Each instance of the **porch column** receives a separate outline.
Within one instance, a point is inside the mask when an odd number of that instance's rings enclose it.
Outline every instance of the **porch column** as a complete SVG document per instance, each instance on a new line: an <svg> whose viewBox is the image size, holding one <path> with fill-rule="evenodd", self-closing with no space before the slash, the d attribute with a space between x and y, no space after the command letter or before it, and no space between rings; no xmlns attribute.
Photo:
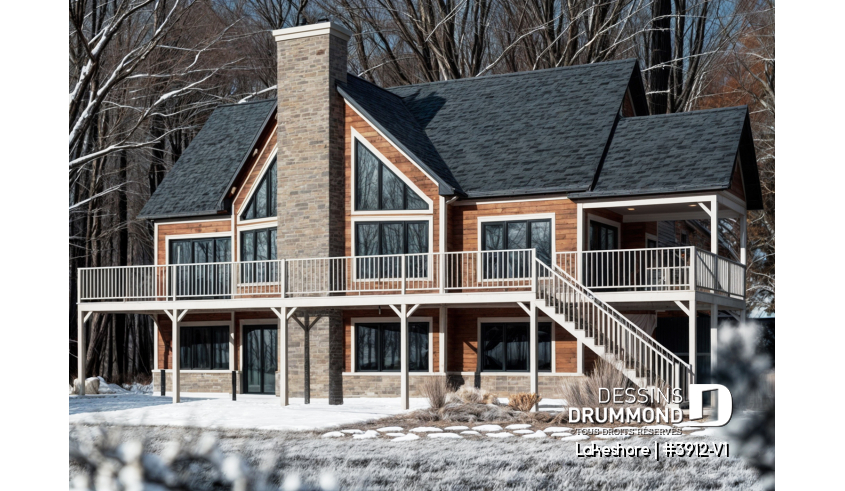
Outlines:
<svg viewBox="0 0 845 491"><path fill-rule="evenodd" d="M78 378L80 386L78 395L83 396L85 395L86 363L87 349L87 342L85 332L85 313L78 309L77 315L78 317L78 332L77 341L78 351L77 355L78 361Z"/></svg>
<svg viewBox="0 0 845 491"><path fill-rule="evenodd" d="M697 365L696 361L697 355L696 320L697 315L696 306L695 293L693 293L689 302L689 312L688 310L689 322L688 349L689 353L688 357L692 375L692 383L696 383L697 373Z"/></svg>
<svg viewBox="0 0 845 491"><path fill-rule="evenodd" d="M280 309L278 335L279 363L279 381L280 403L283 407L289 405L289 388L288 379L289 375L288 362L288 319L287 317L289 309L285 306Z"/></svg>
<svg viewBox="0 0 845 491"><path fill-rule="evenodd" d="M744 213L739 219L740 225L740 260L741 264L746 265L747 237L747 218Z"/></svg>
<svg viewBox="0 0 845 491"><path fill-rule="evenodd" d="M710 202L711 211L710 209L711 227L711 251L714 255L718 255L719 250L718 247L719 243L718 242L718 198L714 196L714 198Z"/></svg>
<svg viewBox="0 0 845 491"><path fill-rule="evenodd" d="M448 308L442 305L439 309L439 372L445 374L446 372L447 361L446 348L448 328Z"/></svg>
<svg viewBox="0 0 845 491"><path fill-rule="evenodd" d="M576 279L579 283L583 283L582 278L582 267L583 261L582 254L585 238L584 215L583 206L582 202L577 204L576 233L577 237L576 244Z"/></svg>
<svg viewBox="0 0 845 491"><path fill-rule="evenodd" d="M407 304L402 304L399 309L400 319L400 341L401 349L400 353L401 403L402 409L406 410L409 409L409 342L407 312Z"/></svg>
<svg viewBox="0 0 845 491"><path fill-rule="evenodd" d="M576 370L578 375L584 375L583 356L583 343L579 339L576 343Z"/></svg>
<svg viewBox="0 0 845 491"><path fill-rule="evenodd" d="M172 382L173 402L175 404L180 402L180 338L179 315L179 311L174 308L172 315L172 358L173 362L171 367L172 371Z"/></svg>
<svg viewBox="0 0 845 491"><path fill-rule="evenodd" d="M530 327L529 339L530 345L529 355L530 371L530 392L538 395L538 321L537 310L534 302L533 301L529 303L530 311L529 315ZM533 410L537 410L536 406Z"/></svg>

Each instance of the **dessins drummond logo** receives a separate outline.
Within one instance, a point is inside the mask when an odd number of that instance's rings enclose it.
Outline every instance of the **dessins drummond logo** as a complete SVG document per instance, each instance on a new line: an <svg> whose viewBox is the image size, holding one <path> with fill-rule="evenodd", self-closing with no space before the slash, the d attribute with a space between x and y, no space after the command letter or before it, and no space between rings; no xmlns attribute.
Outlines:
<svg viewBox="0 0 845 491"><path fill-rule="evenodd" d="M689 399L689 422L683 424L683 411L679 408L684 399L680 389L672 389L660 390L656 388L616 388L599 388L599 404L613 404L617 407L578 408L569 406L568 422L573 423L669 423L702 427L714 427L723 426L730 421L732 414L732 397L730 391L725 386L717 384L691 384L688 391ZM703 403L704 392L713 392L717 399L716 419L712 421L693 422L704 418ZM626 404L638 406L618 407Z"/></svg>

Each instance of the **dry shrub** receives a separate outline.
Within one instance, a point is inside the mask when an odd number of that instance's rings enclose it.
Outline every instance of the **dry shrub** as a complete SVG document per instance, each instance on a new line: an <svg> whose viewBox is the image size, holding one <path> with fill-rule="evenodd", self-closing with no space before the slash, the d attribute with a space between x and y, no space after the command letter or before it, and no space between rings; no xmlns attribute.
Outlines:
<svg viewBox="0 0 845 491"><path fill-rule="evenodd" d="M599 359L595 362L594 369L589 375L582 377L562 377L558 392L560 398L565 400L566 407L576 407L580 408L587 407L618 407L619 405L600 403L600 388L612 389L617 388L625 389L637 387L620 371L620 367L603 359ZM562 411L555 418L555 422L566 422L568 417L568 411ZM627 408L634 405L626 405Z"/></svg>
<svg viewBox="0 0 845 491"><path fill-rule="evenodd" d="M534 393L518 393L510 395L508 405L512 408L519 411L528 412L538 404L542 398L538 395Z"/></svg>
<svg viewBox="0 0 845 491"><path fill-rule="evenodd" d="M419 387L420 392L428 401L432 409L440 409L446 404L446 400L451 391L444 377L428 377L423 380Z"/></svg>
<svg viewBox="0 0 845 491"><path fill-rule="evenodd" d="M467 385L463 385L454 392L447 395L446 403L453 403L476 404L491 404L498 405L498 397L496 394L488 392L486 390Z"/></svg>
<svg viewBox="0 0 845 491"><path fill-rule="evenodd" d="M422 421L441 421L471 423L480 422L506 422L510 423L523 422L533 422L535 413L527 413L518 411L504 405L450 402L440 409L426 409L417 411L411 415Z"/></svg>

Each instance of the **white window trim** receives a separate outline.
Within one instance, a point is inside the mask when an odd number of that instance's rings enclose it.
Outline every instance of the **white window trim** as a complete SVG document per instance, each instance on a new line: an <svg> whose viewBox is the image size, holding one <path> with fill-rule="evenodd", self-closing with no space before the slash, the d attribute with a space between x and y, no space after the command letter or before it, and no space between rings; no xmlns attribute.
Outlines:
<svg viewBox="0 0 845 491"><path fill-rule="evenodd" d="M478 264L482 263L481 255L483 240L482 232L484 223L528 220L538 220L549 219L551 223L551 249L550 256L553 266L556 261L556 213L542 213L540 214L495 215L481 216L477 218L477 250L479 254L477 260ZM485 280L483 277L483 268L479 267L477 273L477 278L480 283L495 282L499 282L503 279L495 279Z"/></svg>
<svg viewBox="0 0 845 491"><path fill-rule="evenodd" d="M587 250L593 250L590 248L589 227L589 222L593 221L616 227L617 229L617 241L616 248L617 250L621 248L622 231L621 223L596 215L588 213L587 216L587 226L585 231L586 235L585 239Z"/></svg>
<svg viewBox="0 0 845 491"><path fill-rule="evenodd" d="M234 212L237 224L244 223L250 223L257 220L263 220L269 218L277 218L275 217L263 217L259 219L241 220L240 216L244 209L251 199L254 194L258 184L264 176L269 168L270 163L273 161L277 154L277 147L274 147L269 156L265 161L259 174L241 204L239 209ZM270 139L268 137L268 141L265 145L265 148ZM262 153L265 151L262 148Z"/></svg>
<svg viewBox="0 0 845 491"><path fill-rule="evenodd" d="M429 252L424 254L429 255L429 263L428 274L424 277L407 278L410 281L432 280L433 250L433 215L425 216L413 215L409 216L401 215L389 215L387 216L361 216L352 218L351 223L351 249L353 281L357 283L366 281L371 282L377 280L370 278L363 278L359 279L357 276L357 261L354 259L359 257L364 258L369 256L357 256L356 225L359 222L385 222L408 221L417 222L428 221L429 245ZM379 280L393 281L400 280L401 276L396 278L384 278Z"/></svg>
<svg viewBox="0 0 845 491"><path fill-rule="evenodd" d="M405 214L420 215L433 214L433 201L424 193L402 172L388 159L381 154L371 143L353 128L350 128L352 136L350 140L351 170L351 200L350 207L352 215L382 215L392 213L407 215ZM356 141L359 141L370 151L428 205L428 209L424 210L381 210L361 211L355 210L356 198L356 166L357 158L355 146Z"/></svg>
<svg viewBox="0 0 845 491"><path fill-rule="evenodd" d="M229 350L229 369L219 369L215 370L209 369L180 369L180 372L201 373L227 373L234 370L234 346L231 341L231 337L234 327L233 319L230 316L230 320L220 321L199 321L179 322L179 327L192 327L215 326L228 326L230 335ZM173 335L173 327L171 323L171 339Z"/></svg>
<svg viewBox="0 0 845 491"><path fill-rule="evenodd" d="M350 372L345 372L345 374L367 375L401 375L401 371L397 372L371 371L361 372L356 370L356 323L394 323L401 322L400 318L382 317L363 317L359 318L352 318L350 321L351 356L350 361ZM415 322L426 322L429 324L428 335L429 351L428 356L428 364L429 368L427 372L409 371L410 374L427 374L439 373L433 371L433 317L414 317L408 318L408 323Z"/></svg>
<svg viewBox="0 0 845 491"><path fill-rule="evenodd" d="M645 233L645 242L644 247L648 249L648 241L649 239L653 240L656 244L658 244L658 240L656 235L648 233Z"/></svg>
<svg viewBox="0 0 845 491"><path fill-rule="evenodd" d="M262 222L257 222L246 225L239 225L237 229L237 246L241 244L240 236L241 232L273 228L277 228L277 235L278 233L277 217L271 217ZM240 254L240 247L236 247L236 255L232 255L237 263L241 261Z"/></svg>
<svg viewBox="0 0 845 491"><path fill-rule="evenodd" d="M530 330L530 317L527 316L523 317L481 317L477 318L477 329L476 333L477 347L477 368L479 373L484 374L483 370L481 370L481 325L484 323L514 323L512 322L529 323ZM556 349L555 321L550 318L538 315L537 322L550 322L552 326L551 333L551 372L538 371L538 374L544 374L548 375L556 373L556 360L555 347ZM485 372L490 375L530 374L530 368L528 372L514 371L493 371Z"/></svg>

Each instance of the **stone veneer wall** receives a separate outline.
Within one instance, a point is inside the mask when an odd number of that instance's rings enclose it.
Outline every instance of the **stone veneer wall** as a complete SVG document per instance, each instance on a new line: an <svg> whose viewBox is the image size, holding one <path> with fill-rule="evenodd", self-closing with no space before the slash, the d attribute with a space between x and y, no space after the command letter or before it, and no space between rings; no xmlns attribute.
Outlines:
<svg viewBox="0 0 845 491"><path fill-rule="evenodd" d="M278 218L277 251L280 258L340 257L344 255L344 103L336 88L337 82L346 82L348 37L333 26L327 33L277 41L278 85ZM311 397L329 397L331 404L341 404L343 395L343 334L342 319L339 311L326 311L310 332ZM291 397L301 397L303 390L303 330L291 319L289 325L290 358L289 384ZM291 271L291 277L315 287L328 277L305 278L302 273Z"/></svg>
<svg viewBox="0 0 845 491"><path fill-rule="evenodd" d="M180 372L180 392L231 393L231 371L209 372L197 372L184 370ZM160 394L161 384L161 372L156 370L153 374L153 394ZM167 371L165 375L166 381L165 388L168 392L172 390L173 384L171 371ZM242 373L237 371L237 378L236 385L237 393L242 393L241 384Z"/></svg>

